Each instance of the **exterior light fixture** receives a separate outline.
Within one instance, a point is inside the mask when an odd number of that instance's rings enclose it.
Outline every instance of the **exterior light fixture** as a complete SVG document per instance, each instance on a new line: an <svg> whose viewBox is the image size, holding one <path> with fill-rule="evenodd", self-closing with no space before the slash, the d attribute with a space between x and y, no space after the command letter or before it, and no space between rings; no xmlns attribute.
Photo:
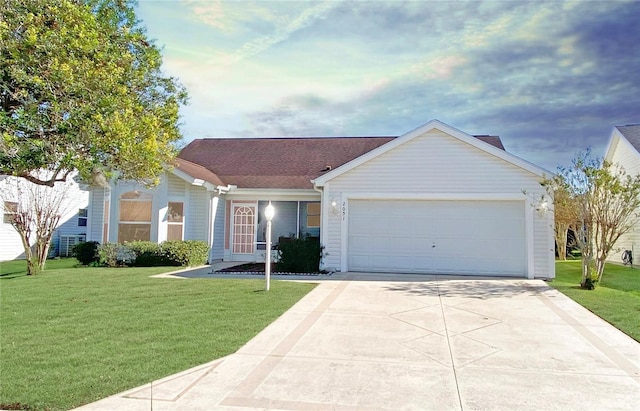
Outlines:
<svg viewBox="0 0 640 411"><path fill-rule="evenodd" d="M332 215L339 215L339 210L337 200L336 200L333 198L332 197L330 204L330 211Z"/></svg>
<svg viewBox="0 0 640 411"><path fill-rule="evenodd" d="M538 203L535 207L535 211L537 212L540 217L542 217L545 215L549 208L549 204L544 195L542 195Z"/></svg>
<svg viewBox="0 0 640 411"><path fill-rule="evenodd" d="M265 290L269 292L270 286L271 262L271 228L272 220L275 214L275 209L271 202L266 206L264 211L265 217L267 221L266 232L266 243L265 266L265 273L266 285Z"/></svg>

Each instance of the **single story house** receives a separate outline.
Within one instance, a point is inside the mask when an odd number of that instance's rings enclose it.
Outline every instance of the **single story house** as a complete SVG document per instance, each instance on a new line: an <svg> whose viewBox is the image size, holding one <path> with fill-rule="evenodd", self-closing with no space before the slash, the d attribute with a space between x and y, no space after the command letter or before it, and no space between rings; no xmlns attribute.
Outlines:
<svg viewBox="0 0 640 411"><path fill-rule="evenodd" d="M624 168L625 172L629 175L636 175L640 174L640 124L631 124L633 125L618 126L614 127L612 131L604 159L614 164L618 164ZM639 251L640 241L640 222L628 232L619 238L609 255L608 260L613 262L622 263L622 252L625 250L631 250L634 258L639 257L635 254Z"/></svg>
<svg viewBox="0 0 640 411"><path fill-rule="evenodd" d="M298 235L318 237L324 248L322 266L325 270L406 273L431 273L551 278L555 276L554 259L553 213L548 212L543 201L544 191L540 183L546 171L506 151L497 136L472 136L434 119L419 128L397 137L244 138L194 140L179 153L174 170L163 177L160 185L152 189L129 182L119 182L108 188L92 188L90 198L88 240L118 242L145 240L197 239L207 241L210 246L210 261L261 261L265 257L264 208L271 201L276 209L272 238L276 244L280 239Z"/></svg>
<svg viewBox="0 0 640 411"><path fill-rule="evenodd" d="M89 193L84 187L71 178L66 184L58 183L51 189L58 193L65 192L64 199L60 206L61 218L59 224L52 237L52 242L49 252L49 257L62 256L70 256L73 245L86 240L86 235ZM30 195L19 194L25 192L24 188L34 184L24 179L12 176L1 175L0 180L0 210L2 214L2 220L0 224L0 261L4 261L25 258L24 249L20 236L11 224L11 215L19 206L20 202L33 201ZM33 242L35 242L35 234L33 234ZM49 190L47 187L42 190Z"/></svg>

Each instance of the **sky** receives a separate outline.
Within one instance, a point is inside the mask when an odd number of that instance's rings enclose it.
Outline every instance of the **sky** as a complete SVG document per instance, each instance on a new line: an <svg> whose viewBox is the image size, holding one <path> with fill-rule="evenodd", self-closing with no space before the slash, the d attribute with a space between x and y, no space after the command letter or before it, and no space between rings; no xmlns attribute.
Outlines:
<svg viewBox="0 0 640 411"><path fill-rule="evenodd" d="M150 39L162 49L164 72L179 79L190 95L190 103L181 110L184 142L206 137L401 136L435 118L468 134L500 135L507 151L553 172L560 165L568 165L576 153L591 147L593 154L602 157L614 126L640 122L640 1L582 1L578 2L506 1L253 1L139 0L136 12Z"/></svg>

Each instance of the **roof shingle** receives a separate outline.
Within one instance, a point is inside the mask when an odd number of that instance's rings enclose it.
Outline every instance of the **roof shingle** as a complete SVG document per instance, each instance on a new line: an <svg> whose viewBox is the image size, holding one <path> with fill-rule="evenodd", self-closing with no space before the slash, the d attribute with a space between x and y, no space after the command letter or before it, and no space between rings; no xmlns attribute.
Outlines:
<svg viewBox="0 0 640 411"><path fill-rule="evenodd" d="M195 177L220 185L234 185L243 188L313 189L311 181L325 173L340 166L392 140L397 137L334 137L292 138L218 138L196 139L189 144L179 153L177 161L179 169ZM505 150L498 136L476 136L481 140L498 148ZM207 175L203 169L211 173ZM197 173L199 177L192 174Z"/></svg>

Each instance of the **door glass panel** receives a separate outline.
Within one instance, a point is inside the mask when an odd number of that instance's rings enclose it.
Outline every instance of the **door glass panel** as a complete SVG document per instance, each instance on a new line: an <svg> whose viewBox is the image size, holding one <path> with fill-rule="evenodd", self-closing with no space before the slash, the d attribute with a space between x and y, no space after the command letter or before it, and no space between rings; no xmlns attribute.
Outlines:
<svg viewBox="0 0 640 411"><path fill-rule="evenodd" d="M233 253L240 254L250 254L254 253L254 243L255 221L255 211L253 207L243 206L234 207L234 221L233 234Z"/></svg>

